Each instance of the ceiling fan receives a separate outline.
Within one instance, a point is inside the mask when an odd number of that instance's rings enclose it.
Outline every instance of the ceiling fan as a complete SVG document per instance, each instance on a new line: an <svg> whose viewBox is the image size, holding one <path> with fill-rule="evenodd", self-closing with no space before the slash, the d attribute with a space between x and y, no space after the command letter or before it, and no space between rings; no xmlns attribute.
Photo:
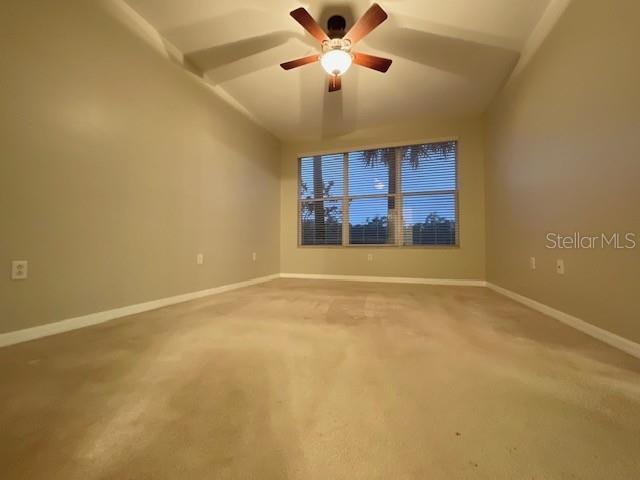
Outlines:
<svg viewBox="0 0 640 480"><path fill-rule="evenodd" d="M362 39L388 18L387 13L377 4L373 4L345 35L346 22L344 17L335 15L328 20L328 34L319 26L306 9L301 7L290 12L291 16L299 23L315 38L321 43L322 53L308 56L281 64L282 69L288 70L320 61L322 67L330 75L329 86L329 92L341 90L341 77L350 67L352 63L385 73L390 67L392 60L362 53L352 51L352 46Z"/></svg>

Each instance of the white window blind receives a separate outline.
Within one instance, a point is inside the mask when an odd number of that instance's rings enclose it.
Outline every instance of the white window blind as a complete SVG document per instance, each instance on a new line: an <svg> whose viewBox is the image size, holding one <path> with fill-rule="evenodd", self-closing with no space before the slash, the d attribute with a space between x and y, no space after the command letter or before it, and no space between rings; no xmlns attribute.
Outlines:
<svg viewBox="0 0 640 480"><path fill-rule="evenodd" d="M342 245L344 180L343 163L344 154L334 154L300 159L300 208L300 245Z"/></svg>
<svg viewBox="0 0 640 480"><path fill-rule="evenodd" d="M457 142L450 141L391 148L364 150L299 159L299 245L326 245L454 246L458 244Z"/></svg>

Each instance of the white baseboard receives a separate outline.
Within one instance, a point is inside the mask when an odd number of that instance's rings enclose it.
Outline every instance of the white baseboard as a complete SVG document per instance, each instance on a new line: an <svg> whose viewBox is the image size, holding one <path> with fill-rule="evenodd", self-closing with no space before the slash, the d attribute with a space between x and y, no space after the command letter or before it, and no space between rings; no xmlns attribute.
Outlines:
<svg viewBox="0 0 640 480"><path fill-rule="evenodd" d="M118 318L188 301L266 282L278 278L280 274L274 274L237 283L225 285L208 289L155 300L72 318L21 330L0 334L0 347L6 346L85 327L101 323Z"/></svg>
<svg viewBox="0 0 640 480"><path fill-rule="evenodd" d="M458 279L421 278L405 277L370 276L349 275L315 274L281 273L280 278L331 280L342 281L380 283L418 284L425 285L463 286L486 287L486 282L482 280Z"/></svg>
<svg viewBox="0 0 640 480"><path fill-rule="evenodd" d="M192 300L270 281L279 278L331 280L376 283L386 283L455 286L487 287L494 291L514 300L623 351L640 359L640 344L586 322L576 317L494 284L481 280L422 278L347 275L279 273L231 284L118 308L77 317L17 331L0 334L0 347L11 345L72 330L105 322L114 319Z"/></svg>
<svg viewBox="0 0 640 480"><path fill-rule="evenodd" d="M625 352L635 357L640 358L640 344L634 342L630 340L589 323L576 317L504 288L494 284L487 282L487 287L494 291L555 319L584 333L609 345Z"/></svg>

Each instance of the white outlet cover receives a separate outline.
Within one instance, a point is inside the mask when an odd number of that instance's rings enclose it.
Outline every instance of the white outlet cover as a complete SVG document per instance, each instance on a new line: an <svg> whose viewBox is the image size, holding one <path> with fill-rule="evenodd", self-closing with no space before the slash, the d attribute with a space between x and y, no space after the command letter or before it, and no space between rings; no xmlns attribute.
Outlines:
<svg viewBox="0 0 640 480"><path fill-rule="evenodd" d="M11 266L11 279L16 280L22 280L27 279L28 275L28 261L24 260L19 260L15 261L12 261Z"/></svg>
<svg viewBox="0 0 640 480"><path fill-rule="evenodd" d="M530 257L530 266L531 270L536 270L536 258L534 257Z"/></svg>
<svg viewBox="0 0 640 480"><path fill-rule="evenodd" d="M200 265L204 264L204 255L200 253L199 255L198 253L196 260L198 265Z"/></svg>
<svg viewBox="0 0 640 480"><path fill-rule="evenodd" d="M253 251L252 256L253 261L256 261L257 259L257 254L258 253L254 252Z"/></svg>

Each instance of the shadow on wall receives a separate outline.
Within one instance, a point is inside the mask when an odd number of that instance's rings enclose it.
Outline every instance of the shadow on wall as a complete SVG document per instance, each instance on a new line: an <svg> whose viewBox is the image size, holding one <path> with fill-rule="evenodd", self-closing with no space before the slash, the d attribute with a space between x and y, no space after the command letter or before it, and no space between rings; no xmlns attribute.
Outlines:
<svg viewBox="0 0 640 480"><path fill-rule="evenodd" d="M185 68L215 85L279 64L283 61L277 48L294 38L308 47L310 52L319 51L321 46L307 33L293 33L287 30L266 33L185 53ZM300 77L301 117L316 123L316 130L321 138L340 136L353 132L355 127L358 80L358 69L353 67L349 73L348 82L343 83L343 90L329 94L327 75L319 68L302 68L297 73ZM175 38L178 44L183 43L188 34L197 36L197 31L208 32L217 29L230 29L233 25L244 29L246 23L252 24L256 22L256 17L263 21L263 13L257 10L242 10L229 15L188 26L166 33L169 39ZM342 3L325 5L315 18L326 30L326 23L332 15L342 15L347 23L347 29L353 24L356 17L353 7ZM288 15L282 16L288 27L296 24Z"/></svg>
<svg viewBox="0 0 640 480"><path fill-rule="evenodd" d="M101 4L102 8L111 17L115 19L118 26L123 27L128 33L132 32L145 43L153 48L165 58L170 60L184 71L190 74L186 78L196 82L200 87L206 90L208 99L213 105L213 110L220 112L220 115L211 116L212 128L219 133L218 139L223 142L230 148L237 151L239 147L246 147L246 152L253 156L252 146L243 140L255 134L257 121L240 105L231 98L216 90L209 78L205 78L204 72L188 55L184 56L173 44L162 36L136 12L121 0ZM275 137L263 127L258 127L263 130L265 135L272 138L275 149L277 144ZM235 58L231 52L226 52L222 57L233 63ZM238 120L231 125L226 119L233 118ZM246 51L253 46L247 45L240 51ZM276 35L280 42L280 37Z"/></svg>
<svg viewBox="0 0 640 480"><path fill-rule="evenodd" d="M300 34L293 34L289 32L281 31L245 39L220 45L189 53L184 57L201 72L207 73L207 77L216 84L225 82L272 66L281 63L275 57L279 52L268 52L294 38L306 44L311 48L317 47L307 36Z"/></svg>
<svg viewBox="0 0 640 480"><path fill-rule="evenodd" d="M492 78L501 69L494 66L507 65L509 73L519 60L519 53L514 50L456 37L433 33L428 31L429 25L422 29L408 28L402 25L410 23L397 16L389 19L390 27L379 31L367 38L367 44L375 48L393 55L430 67L466 78L477 78L478 72Z"/></svg>

